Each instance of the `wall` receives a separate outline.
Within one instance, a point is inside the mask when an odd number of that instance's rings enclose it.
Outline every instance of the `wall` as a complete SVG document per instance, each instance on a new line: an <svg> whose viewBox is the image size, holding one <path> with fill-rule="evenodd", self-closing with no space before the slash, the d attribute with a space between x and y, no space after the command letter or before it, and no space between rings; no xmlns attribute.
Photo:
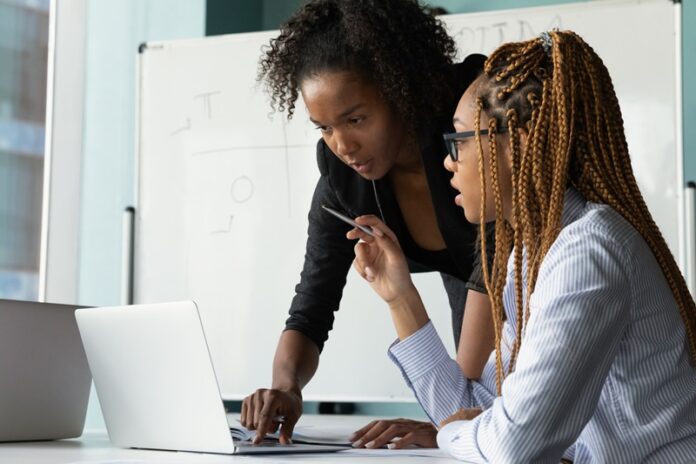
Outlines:
<svg viewBox="0 0 696 464"><path fill-rule="evenodd" d="M297 0L236 0L232 1L226 0L206 0L206 35L214 35L276 29L295 11L302 2Z"/></svg>
<svg viewBox="0 0 696 464"><path fill-rule="evenodd" d="M266 29L263 22L264 1L254 0L237 0L233 1L225 0L207 0L206 9L206 35L215 35L228 33L232 31L241 33Z"/></svg>

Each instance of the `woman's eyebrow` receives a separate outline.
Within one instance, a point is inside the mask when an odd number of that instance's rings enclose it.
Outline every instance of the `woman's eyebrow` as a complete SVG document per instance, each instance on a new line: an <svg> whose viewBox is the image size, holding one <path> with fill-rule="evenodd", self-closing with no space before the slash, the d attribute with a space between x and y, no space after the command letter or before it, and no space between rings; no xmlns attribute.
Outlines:
<svg viewBox="0 0 696 464"><path fill-rule="evenodd" d="M341 119L344 118L355 111L365 106L365 103L359 103L357 104L352 106L345 110L341 113L338 115L337 119ZM310 116L309 119L313 124L319 125L321 124L320 122L315 120Z"/></svg>
<svg viewBox="0 0 696 464"><path fill-rule="evenodd" d="M345 117L355 111L366 105L363 103L359 103L350 107L344 111L339 115L339 119Z"/></svg>
<svg viewBox="0 0 696 464"><path fill-rule="evenodd" d="M466 123L460 118L456 116L455 116L452 121L454 126L455 125L458 124L465 127L468 127Z"/></svg>

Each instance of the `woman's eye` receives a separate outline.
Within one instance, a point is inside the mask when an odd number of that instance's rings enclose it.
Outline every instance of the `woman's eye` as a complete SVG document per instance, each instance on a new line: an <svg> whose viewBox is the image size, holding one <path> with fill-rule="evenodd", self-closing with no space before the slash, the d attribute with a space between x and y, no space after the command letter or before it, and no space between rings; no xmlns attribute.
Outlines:
<svg viewBox="0 0 696 464"><path fill-rule="evenodd" d="M465 143L465 140L455 140L455 146L459 149L463 147Z"/></svg>
<svg viewBox="0 0 696 464"><path fill-rule="evenodd" d="M349 123L353 125L359 124L359 123L363 121L364 118L362 117L354 117L349 119Z"/></svg>
<svg viewBox="0 0 696 464"><path fill-rule="evenodd" d="M330 127L326 126L316 126L315 128L321 132L322 133L327 134L325 133L330 133Z"/></svg>

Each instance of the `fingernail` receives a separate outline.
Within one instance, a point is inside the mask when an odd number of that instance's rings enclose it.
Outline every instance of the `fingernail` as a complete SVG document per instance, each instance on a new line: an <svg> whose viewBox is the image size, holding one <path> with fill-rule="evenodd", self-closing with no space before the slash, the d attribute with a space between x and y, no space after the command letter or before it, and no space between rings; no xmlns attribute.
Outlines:
<svg viewBox="0 0 696 464"><path fill-rule="evenodd" d="M372 229L374 234L379 237L383 237L384 235L384 233L378 228L374 228Z"/></svg>
<svg viewBox="0 0 696 464"><path fill-rule="evenodd" d="M373 448L375 444L375 442L373 441L368 442L365 446L367 448Z"/></svg>
<svg viewBox="0 0 696 464"><path fill-rule="evenodd" d="M357 437L357 434L353 433L349 438L349 441L353 442Z"/></svg>
<svg viewBox="0 0 696 464"><path fill-rule="evenodd" d="M362 447L362 440L358 440L352 444L352 447L357 448L358 448Z"/></svg>
<svg viewBox="0 0 696 464"><path fill-rule="evenodd" d="M387 445L387 448L390 449L394 449L396 448L396 444L395 443L391 443Z"/></svg>

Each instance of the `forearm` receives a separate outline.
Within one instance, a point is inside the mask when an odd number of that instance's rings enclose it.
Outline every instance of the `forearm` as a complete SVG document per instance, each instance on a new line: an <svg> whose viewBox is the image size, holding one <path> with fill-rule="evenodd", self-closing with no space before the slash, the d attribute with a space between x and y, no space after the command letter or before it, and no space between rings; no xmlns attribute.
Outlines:
<svg viewBox="0 0 696 464"><path fill-rule="evenodd" d="M463 320L459 345L457 349L457 362L468 379L476 379L480 378L484 367L494 347L494 339L495 335L490 302L487 294L469 290L467 297Z"/></svg>
<svg viewBox="0 0 696 464"><path fill-rule="evenodd" d="M401 371L409 387L413 390L418 401L434 425L438 424L461 408L469 408L475 406L472 396L472 392L457 363L449 356L432 323L427 323L424 327L405 340L394 343L390 348L389 355Z"/></svg>
<svg viewBox="0 0 696 464"><path fill-rule="evenodd" d="M279 340L274 359L272 388L282 390L289 390L301 395L301 391L314 375L319 364L319 351L315 343L299 331L293 330L284 330Z"/></svg>
<svg viewBox="0 0 696 464"><path fill-rule="evenodd" d="M420 296L414 286L394 300L389 302L390 313L399 339L403 340L413 334L426 325L429 319Z"/></svg>

